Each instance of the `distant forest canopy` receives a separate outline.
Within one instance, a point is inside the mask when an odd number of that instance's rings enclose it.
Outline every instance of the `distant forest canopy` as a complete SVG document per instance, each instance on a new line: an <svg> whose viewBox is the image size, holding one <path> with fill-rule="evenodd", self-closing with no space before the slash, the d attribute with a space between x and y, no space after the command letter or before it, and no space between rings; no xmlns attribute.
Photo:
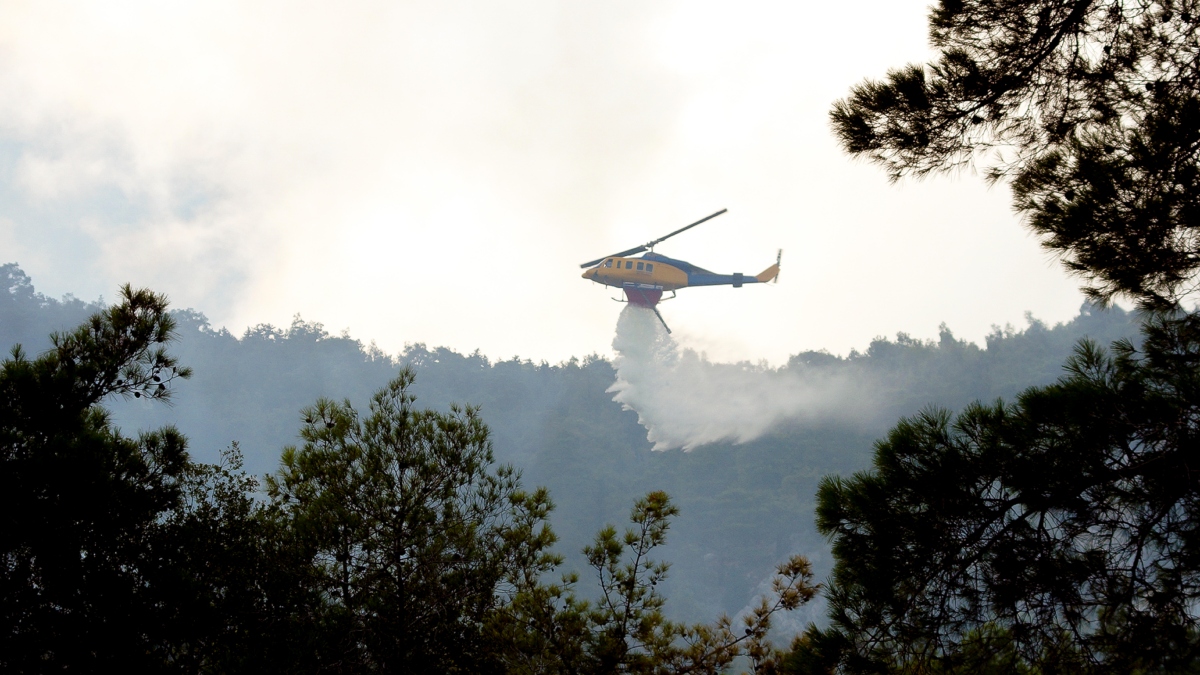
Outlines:
<svg viewBox="0 0 1200 675"><path fill-rule="evenodd" d="M828 546L813 526L813 507L819 477L835 473L846 475L869 466L873 445L899 418L934 404L957 410L974 400L991 401L1058 378L1075 343L1086 335L1103 345L1137 335L1135 314L1086 304L1072 321L1050 327L1032 318L1024 329L996 329L981 346L959 340L945 327L937 341L877 338L865 350L843 357L812 351L793 356L780 370L798 372L837 370L870 385L881 409L869 419L785 428L746 444L714 443L691 452L653 452L635 413L612 401L613 365L597 355L553 365L516 359L501 361L415 343L394 357L348 336L331 335L319 324L296 319L287 329L261 324L237 337L192 309L174 311L180 337L171 350L195 375L178 386L170 408L134 399L112 406L116 421L128 433L172 423L188 438L191 454L199 461L217 462L220 450L238 441L250 473L260 475L276 471L282 447L297 443L302 409L320 397L347 399L360 408L406 364L415 368L417 404L444 410L452 401L478 406L492 434L497 461L512 463L524 473L524 484L548 486L557 507L551 518L570 568L594 532L606 522L623 523L632 501L652 490L666 490L681 508L661 557L674 563L666 588L668 614L696 621L744 608L781 558L801 552L814 561L820 579L829 567ZM33 355L49 348L49 333L71 329L103 306L68 296L60 300L41 295L17 264L0 265L0 340L6 349L19 342ZM820 620L819 605L798 620Z"/></svg>

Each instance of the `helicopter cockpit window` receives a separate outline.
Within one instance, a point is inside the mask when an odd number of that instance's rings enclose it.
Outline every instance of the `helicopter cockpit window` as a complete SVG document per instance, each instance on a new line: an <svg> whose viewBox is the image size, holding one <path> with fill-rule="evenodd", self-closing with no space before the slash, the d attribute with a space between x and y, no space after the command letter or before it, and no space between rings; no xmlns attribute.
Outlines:
<svg viewBox="0 0 1200 675"><path fill-rule="evenodd" d="M625 269L632 269L633 267L633 261L626 261L625 265Z"/></svg>
<svg viewBox="0 0 1200 675"><path fill-rule="evenodd" d="M613 263L612 259L609 259L604 262L604 267L609 268L611 268Z"/></svg>
<svg viewBox="0 0 1200 675"><path fill-rule="evenodd" d="M636 269L640 271L644 269L644 263L640 262L637 263L637 267Z"/></svg>

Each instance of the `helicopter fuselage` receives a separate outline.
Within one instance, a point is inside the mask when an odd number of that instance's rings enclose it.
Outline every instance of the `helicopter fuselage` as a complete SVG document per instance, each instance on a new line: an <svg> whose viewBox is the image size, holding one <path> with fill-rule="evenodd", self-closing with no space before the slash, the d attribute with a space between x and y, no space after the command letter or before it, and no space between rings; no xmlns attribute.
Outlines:
<svg viewBox="0 0 1200 675"><path fill-rule="evenodd" d="M583 273L582 277L604 285L624 289L629 302L652 307L659 302L664 291L674 291L685 287L723 285L731 285L736 288L749 283L762 283L772 280L778 272L777 264L758 275L750 276L739 273L729 274L717 274L683 261L650 252L638 257L609 257Z"/></svg>

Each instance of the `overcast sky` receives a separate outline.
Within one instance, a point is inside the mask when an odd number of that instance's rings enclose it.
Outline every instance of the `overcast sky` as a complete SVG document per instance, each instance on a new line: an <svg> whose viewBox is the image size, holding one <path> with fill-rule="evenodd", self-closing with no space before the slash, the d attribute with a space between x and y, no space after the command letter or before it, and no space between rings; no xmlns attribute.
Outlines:
<svg viewBox="0 0 1200 675"><path fill-rule="evenodd" d="M943 321L959 336L978 341L996 324L1025 326L1025 312L1052 323L1073 317L1082 301L1077 281L1066 276L1011 214L1009 190L968 173L889 185L882 171L841 154L829 133L828 110L854 83L928 56L924 0L813 2L514 1L478 0L315 2L293 0L70 2L8 0L0 5L0 262L19 262L43 293L112 298L124 281L166 292L176 306L196 308L237 334L254 323L288 324L296 313L394 352L413 342L556 362L574 355L611 352L618 294L581 279L578 263L647 241L724 207L729 213L657 248L717 272L758 273L785 249L779 285L685 290L661 308L681 344L704 351L713 359L780 362L793 352L823 348L839 354L900 331L931 339Z"/></svg>

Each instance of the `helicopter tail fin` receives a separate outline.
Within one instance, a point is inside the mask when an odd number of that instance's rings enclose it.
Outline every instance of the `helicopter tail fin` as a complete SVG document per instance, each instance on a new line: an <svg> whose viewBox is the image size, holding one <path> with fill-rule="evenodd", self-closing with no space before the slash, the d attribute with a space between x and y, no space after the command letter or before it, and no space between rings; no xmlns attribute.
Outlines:
<svg viewBox="0 0 1200 675"><path fill-rule="evenodd" d="M781 255L782 251L780 249L776 263L754 277L758 282L763 283L769 282L777 279L780 269Z"/></svg>

